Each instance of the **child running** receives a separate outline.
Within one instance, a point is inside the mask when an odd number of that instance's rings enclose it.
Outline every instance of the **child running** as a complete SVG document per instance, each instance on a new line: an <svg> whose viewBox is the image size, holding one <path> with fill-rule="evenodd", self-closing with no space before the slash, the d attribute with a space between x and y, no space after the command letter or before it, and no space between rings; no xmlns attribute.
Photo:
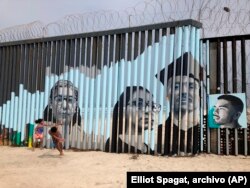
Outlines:
<svg viewBox="0 0 250 188"><path fill-rule="evenodd" d="M60 155L64 155L63 152L63 145L64 139L63 139L61 134L60 131L59 131L57 126L54 126L50 129L49 134L51 135L53 142L55 145L57 149L60 153Z"/></svg>
<svg viewBox="0 0 250 188"><path fill-rule="evenodd" d="M34 122L38 125L35 128L34 138L35 138L34 142L33 143L33 151L37 144L42 150L43 146L43 142L44 134L43 136L44 130L44 126L48 126L47 125L44 121L43 119L38 119Z"/></svg>

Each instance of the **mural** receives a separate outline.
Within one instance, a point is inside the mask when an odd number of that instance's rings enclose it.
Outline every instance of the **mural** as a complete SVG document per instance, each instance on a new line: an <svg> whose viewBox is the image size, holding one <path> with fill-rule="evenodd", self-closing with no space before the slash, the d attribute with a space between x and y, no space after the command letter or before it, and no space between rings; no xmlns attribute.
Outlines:
<svg viewBox="0 0 250 188"><path fill-rule="evenodd" d="M245 93L233 93L231 94L217 94L209 95L209 127L212 128L247 128L246 104L246 98Z"/></svg>
<svg viewBox="0 0 250 188"><path fill-rule="evenodd" d="M6 128L13 129L11 139L15 145L25 145L26 137L25 124L33 124L36 119L42 118L51 123L62 122L62 133L65 140L64 145L65 149L74 148L86 150L91 149L113 152L141 153L167 155L190 155L199 153L200 101L199 95L200 87L200 75L203 69L199 64L199 27L191 25L180 26L179 21L177 26L158 28L120 33L95 36L86 36L81 38L49 41L45 41L40 43L22 44L11 47L0 46L0 57L2 74L0 78L0 87L7 89L1 91L0 100L0 106L1 136ZM49 128L45 127L43 146L49 148L54 146L49 133ZM5 76L12 79L6 83L4 82Z"/></svg>
<svg viewBox="0 0 250 188"><path fill-rule="evenodd" d="M120 95L119 100L114 106L112 130L112 135L107 141L105 145L105 151L117 152L119 153L123 152L142 153L149 153L154 154L153 150L145 143L145 139L143 134L145 130L150 130L152 131L155 126L154 121L156 115L161 109L161 105L154 102L153 97L149 90L145 89L140 86L134 86L130 87L126 87L125 91Z"/></svg>
<svg viewBox="0 0 250 188"><path fill-rule="evenodd" d="M64 133L64 137L65 137L68 142L70 137L72 133L73 134L73 138L75 137L77 133L73 131L76 131L74 130L80 131L81 119L80 109L78 103L78 88L75 87L71 81L65 80L58 80L53 86L50 91L49 100L48 104L45 109L43 113L43 119L48 122L52 123L63 124L61 132ZM69 148L69 144L67 141L66 146L66 148ZM74 128L74 126L76 127L78 128Z"/></svg>
<svg viewBox="0 0 250 188"><path fill-rule="evenodd" d="M170 154L177 155L179 150L181 155L183 155L187 152L188 154L197 153L198 151L198 129L200 121L197 115L199 112L199 99L200 101L199 94L199 74L195 73L190 67L194 67L198 66L200 72L202 70L198 62L194 60L191 54L186 53L181 57L174 62L168 65L167 72L167 76L165 68L161 70L159 78L162 84L167 84L167 89L166 98L172 103L170 113L164 125L160 125L159 125L158 129L159 135L158 147L162 147L162 144L164 149L164 154ZM163 143L161 143L162 139L162 133L164 133L165 138ZM165 131L166 132L162 132L163 126L165 126ZM168 79L165 82L165 77Z"/></svg>

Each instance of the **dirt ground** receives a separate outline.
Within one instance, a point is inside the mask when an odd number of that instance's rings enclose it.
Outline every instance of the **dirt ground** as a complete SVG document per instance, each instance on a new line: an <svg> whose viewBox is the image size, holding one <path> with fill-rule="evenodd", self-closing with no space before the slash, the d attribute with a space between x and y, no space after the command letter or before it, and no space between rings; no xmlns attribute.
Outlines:
<svg viewBox="0 0 250 188"><path fill-rule="evenodd" d="M101 188L126 187L126 176L128 171L158 171L162 172L173 171L250 171L250 156L222 156L211 154L200 154L194 157L169 157L144 155L134 156L131 154L121 154L107 153L99 151L74 151L70 150L66 151L64 156L58 156L59 152L57 150L49 149L37 149L34 151L25 147L16 147L0 146L0 187L3 188L56 188L68 188L99 187Z"/></svg>

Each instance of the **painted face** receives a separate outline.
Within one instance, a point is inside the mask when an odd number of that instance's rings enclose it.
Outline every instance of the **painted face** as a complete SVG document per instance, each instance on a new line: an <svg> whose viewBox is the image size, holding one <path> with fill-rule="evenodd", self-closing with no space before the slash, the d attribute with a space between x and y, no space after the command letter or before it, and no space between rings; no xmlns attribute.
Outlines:
<svg viewBox="0 0 250 188"><path fill-rule="evenodd" d="M224 99L219 99L214 107L213 118L216 123L221 125L225 124L230 123L233 121L234 117L237 112L236 111L232 105L231 103Z"/></svg>
<svg viewBox="0 0 250 188"><path fill-rule="evenodd" d="M189 112L192 111L198 107L198 102L196 102L194 101L199 99L199 92L198 87L199 89L199 85L198 81L195 81L194 78L186 76L182 76L182 83L181 82L181 76L176 76L175 78L175 82L173 94L174 98L174 110L179 113L179 109L180 107L182 111L186 111L188 109ZM168 95L170 98L171 100L171 88L173 87L168 87ZM172 86L172 77L168 82L168 86ZM181 89L181 84L182 84L182 88Z"/></svg>
<svg viewBox="0 0 250 188"><path fill-rule="evenodd" d="M76 112L77 102L74 91L73 87L69 87L68 89L65 85L65 87L58 87L57 93L53 96L52 105L53 117L57 117L55 118L59 121L57 122L63 122L67 121L67 122L71 121L75 112Z"/></svg>
<svg viewBox="0 0 250 188"><path fill-rule="evenodd" d="M152 99L153 97L149 92L142 89L140 89L138 90L133 92L132 96L128 104L126 112L126 118L130 118L128 117L131 116L132 127L136 125L136 121L138 121L138 131L141 131L143 126L143 120L144 122L144 129L148 129L150 124L151 124L151 128L153 128L154 119L154 115L155 113L160 111L161 106L160 105L153 102ZM138 114L138 119L136 119L136 114ZM150 118L150 114L151 116L151 121Z"/></svg>

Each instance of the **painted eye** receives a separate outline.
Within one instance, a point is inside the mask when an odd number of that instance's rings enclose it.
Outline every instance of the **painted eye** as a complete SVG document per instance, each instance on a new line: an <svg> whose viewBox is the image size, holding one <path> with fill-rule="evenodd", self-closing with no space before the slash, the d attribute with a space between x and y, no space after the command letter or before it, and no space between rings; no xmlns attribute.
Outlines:
<svg viewBox="0 0 250 188"><path fill-rule="evenodd" d="M190 89L194 89L194 83L189 83L189 87Z"/></svg>
<svg viewBox="0 0 250 188"><path fill-rule="evenodd" d="M175 89L179 89L180 88L180 84L178 83L175 84Z"/></svg>
<svg viewBox="0 0 250 188"><path fill-rule="evenodd" d="M67 101L71 103L74 102L74 98L73 97L69 97L68 96Z"/></svg>
<svg viewBox="0 0 250 188"><path fill-rule="evenodd" d="M55 95L54 100L58 102L62 102L63 98L62 96L56 96Z"/></svg>

